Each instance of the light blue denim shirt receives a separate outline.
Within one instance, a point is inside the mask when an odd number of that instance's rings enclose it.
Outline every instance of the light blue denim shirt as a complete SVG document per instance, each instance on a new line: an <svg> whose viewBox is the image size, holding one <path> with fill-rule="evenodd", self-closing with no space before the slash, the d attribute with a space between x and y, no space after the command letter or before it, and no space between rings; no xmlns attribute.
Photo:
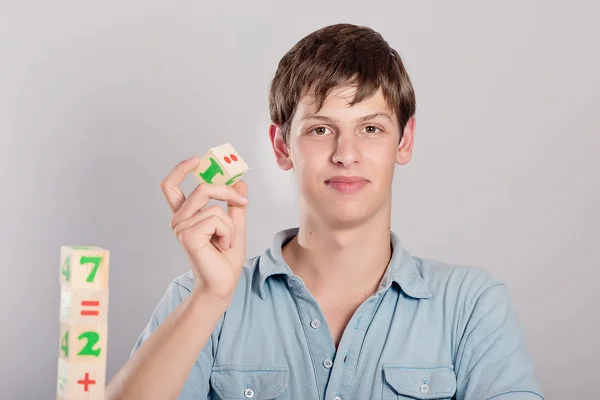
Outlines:
<svg viewBox="0 0 600 400"><path fill-rule="evenodd" d="M514 313L506 286L478 267L448 264L412 256L403 247L397 235L391 230L392 257L378 291L361 304L346 327L337 350L320 306L299 277L294 275L282 257L281 248L299 232L297 227L280 231L274 237L271 245L263 254L247 260L231 302L198 358L181 392L180 399L242 399L339 400L456 399L535 400L544 399L540 385L534 375L533 363L525 347L522 329ZM191 271L178 277L171 283L134 347L134 352L191 290L193 278Z"/></svg>

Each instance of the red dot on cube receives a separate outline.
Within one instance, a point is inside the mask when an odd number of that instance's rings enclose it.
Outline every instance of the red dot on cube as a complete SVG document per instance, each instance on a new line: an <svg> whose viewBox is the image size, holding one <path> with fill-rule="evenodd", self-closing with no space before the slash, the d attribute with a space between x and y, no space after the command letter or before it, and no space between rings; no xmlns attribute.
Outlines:
<svg viewBox="0 0 600 400"><path fill-rule="evenodd" d="M229 164L230 162L231 164L232 160L234 161L238 161L238 159L235 154L230 154L230 156L229 157L225 156L224 159L225 162Z"/></svg>

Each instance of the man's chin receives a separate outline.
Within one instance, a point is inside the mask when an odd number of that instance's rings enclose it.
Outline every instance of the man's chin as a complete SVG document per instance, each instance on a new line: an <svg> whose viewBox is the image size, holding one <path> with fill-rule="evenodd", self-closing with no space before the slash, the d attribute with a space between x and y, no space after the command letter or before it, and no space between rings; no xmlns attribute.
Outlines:
<svg viewBox="0 0 600 400"><path fill-rule="evenodd" d="M367 216L364 205L341 205L330 204L328 208L319 210L318 215L320 220L335 228L335 227L347 229L364 224Z"/></svg>

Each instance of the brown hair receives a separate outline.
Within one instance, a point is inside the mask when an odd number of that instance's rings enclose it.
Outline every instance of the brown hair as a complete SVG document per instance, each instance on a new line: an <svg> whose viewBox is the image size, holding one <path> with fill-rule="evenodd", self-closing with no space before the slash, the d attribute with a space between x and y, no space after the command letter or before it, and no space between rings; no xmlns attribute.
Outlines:
<svg viewBox="0 0 600 400"><path fill-rule="evenodd" d="M401 139L406 122L415 114L416 106L414 90L409 76L397 51L390 47L379 33L368 27L342 23L324 27L303 38L288 51L280 61L275 75L270 85L269 100L270 117L273 122L281 125L284 138L287 144L291 122L304 90L315 84L318 112L332 89L348 84L357 84L357 91L350 106L372 96L381 87L385 99L398 118Z"/></svg>

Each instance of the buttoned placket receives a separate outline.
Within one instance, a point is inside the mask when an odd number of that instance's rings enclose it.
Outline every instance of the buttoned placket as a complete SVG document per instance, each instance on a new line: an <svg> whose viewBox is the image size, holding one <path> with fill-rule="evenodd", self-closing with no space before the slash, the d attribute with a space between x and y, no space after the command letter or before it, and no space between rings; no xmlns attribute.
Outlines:
<svg viewBox="0 0 600 400"><path fill-rule="evenodd" d="M342 400L351 398L352 384L356 383L354 374L357 368L360 352L363 347L363 343L367 332L367 328L370 324L381 301L383 296L387 290L387 289L381 289L362 303L355 312L344 331L338 347L337 354L324 399L327 400Z"/></svg>
<svg viewBox="0 0 600 400"><path fill-rule="evenodd" d="M296 301L300 318L308 345L316 377L319 394L307 394L306 399L323 399L329 380L335 356L335 348L325 319L319 305L298 277L290 277L288 283L290 290Z"/></svg>
<svg viewBox="0 0 600 400"><path fill-rule="evenodd" d="M378 292L363 302L355 312L345 329L336 351L330 331L323 314L317 301L307 289L298 277L291 277L288 283L295 298L302 324L303 324L319 388L319 399L330 400L342 400L350 396L353 374L356 369L359 353L366 334L366 330L383 295L387 290L387 282L380 286Z"/></svg>

